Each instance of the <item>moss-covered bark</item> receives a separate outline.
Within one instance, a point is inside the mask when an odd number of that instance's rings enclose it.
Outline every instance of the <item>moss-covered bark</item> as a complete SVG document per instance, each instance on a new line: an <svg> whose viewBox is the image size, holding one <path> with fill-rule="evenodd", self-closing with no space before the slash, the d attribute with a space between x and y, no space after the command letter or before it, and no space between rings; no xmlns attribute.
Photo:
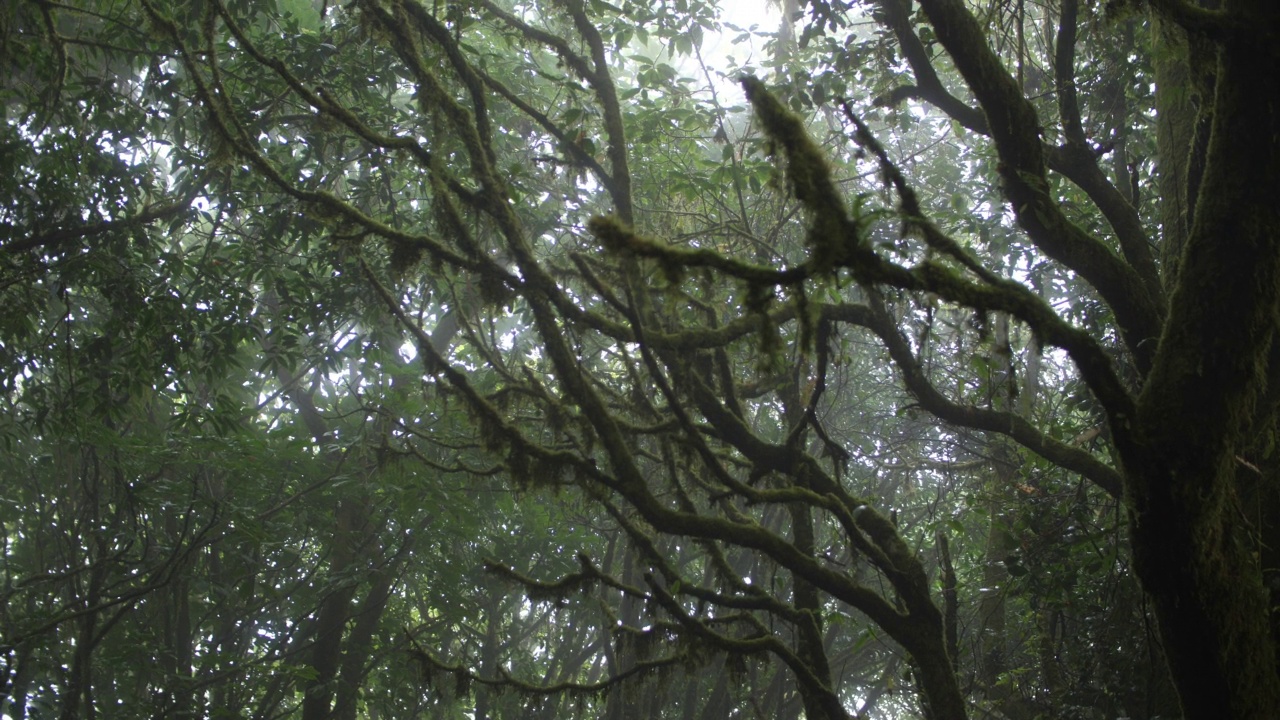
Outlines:
<svg viewBox="0 0 1280 720"><path fill-rule="evenodd" d="M1134 418L1113 418L1123 460L1131 516L1136 570L1153 603L1175 683L1187 718L1272 718L1280 704L1280 679L1256 550L1237 496L1236 478L1258 402L1268 382L1270 348L1280 319L1280 215L1275 196L1280 176L1280 83L1270 70L1280 65L1280 56L1266 34L1228 29L1230 37L1221 42L1212 131L1208 142L1204 175L1164 333ZM1280 12L1267 2L1240 3L1228 11L1254 28L1280 28Z"/></svg>
<svg viewBox="0 0 1280 720"><path fill-rule="evenodd" d="M1082 364L1081 371L1107 410L1124 467L1124 490L1130 509L1136 569L1155 610L1175 683L1187 718L1270 718L1280 706L1280 681L1256 534L1240 505L1237 482L1244 454L1257 445L1258 407L1274 367L1271 350L1280 315L1280 87L1273 70L1279 65L1280 8L1268 0L1229 0L1213 11L1183 0L1150 0L1168 33L1156 71L1166 84L1181 82L1184 92L1200 91L1195 123L1188 108L1160 114L1166 198L1166 238L1173 253L1165 257L1172 295L1167 309L1152 306L1116 268L1118 262L1056 217L1044 194L1044 161L1035 112L989 48L982 29L960 0L921 0L926 16L986 115L990 136L1001 158L1005 192L1022 228L1039 248L1092 283L1116 313L1125 343L1144 381L1135 407L1127 407L1126 392L1104 389ZM1158 345L1147 331L1153 322L1161 326ZM1060 48L1060 71L1069 65L1067 48ZM1020 316L1035 328L1038 319Z"/></svg>
<svg viewBox="0 0 1280 720"><path fill-rule="evenodd" d="M1171 286L1175 280L1177 264L1187 236L1186 176L1196 113L1191 98L1191 81L1187 54L1188 42L1181 28L1155 16L1152 26L1153 61L1156 82L1158 173L1158 205L1161 228L1161 262L1164 279Z"/></svg>

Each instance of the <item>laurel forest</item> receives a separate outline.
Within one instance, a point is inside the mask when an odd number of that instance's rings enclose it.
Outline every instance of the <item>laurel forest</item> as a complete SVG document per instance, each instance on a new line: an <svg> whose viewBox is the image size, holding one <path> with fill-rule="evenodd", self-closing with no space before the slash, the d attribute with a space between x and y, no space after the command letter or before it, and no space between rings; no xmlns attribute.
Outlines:
<svg viewBox="0 0 1280 720"><path fill-rule="evenodd" d="M1280 5L1264 0L587 0L25 0L0 7L0 399L0 718L560 719L564 718L1266 720L1280 707L1280 457L1277 453L1280 357Z"/></svg>

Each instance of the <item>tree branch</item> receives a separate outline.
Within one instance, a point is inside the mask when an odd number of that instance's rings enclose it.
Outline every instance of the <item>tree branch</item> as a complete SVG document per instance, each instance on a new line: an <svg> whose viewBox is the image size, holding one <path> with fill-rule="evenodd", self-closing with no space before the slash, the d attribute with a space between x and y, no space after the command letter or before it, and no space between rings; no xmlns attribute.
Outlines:
<svg viewBox="0 0 1280 720"><path fill-rule="evenodd" d="M0 252L13 255L37 248L56 248L73 241L127 229L142 227L155 221L172 217L188 209L195 196L191 194L186 198L167 203L149 204L136 214L125 218L59 229L46 233L8 242L0 245Z"/></svg>
<svg viewBox="0 0 1280 720"><path fill-rule="evenodd" d="M1098 166L1097 155L1089 148L1081 119L1074 62L1078 20L1078 0L1063 0L1055 49L1054 69L1059 115L1066 141L1062 147L1047 148L1047 161L1050 168L1064 175L1088 194L1111 225L1125 258L1140 277L1148 294L1163 308L1164 293L1147 234L1135 207L1108 179Z"/></svg>
<svg viewBox="0 0 1280 720"><path fill-rule="evenodd" d="M999 168L1006 194L1022 228L1046 255L1064 264L1093 285L1115 313L1120 330L1140 372L1148 371L1161 321L1160 306L1137 272L1096 239L1069 221L1051 194L1045 174L1045 157L1037 113L986 41L985 32L961 0L921 0L922 6L940 41L984 109L1000 161Z"/></svg>
<svg viewBox="0 0 1280 720"><path fill-rule="evenodd" d="M878 102L887 105L895 105L908 97L921 99L935 106L966 128L982 135L989 135L987 119L980 109L972 107L948 91L942 83L923 43L913 29L908 14L909 6L906 0L879 0L878 4L882 21L893 33L916 79L916 85L897 87Z"/></svg>
<svg viewBox="0 0 1280 720"><path fill-rule="evenodd" d="M923 218L909 214L914 205L914 193L898 175L897 180L881 150L880 156L903 201L905 220L923 231L930 244L946 252L984 282L978 285L960 276L936 260L927 260L909 269L883 259L862 241L860 223L850 218L833 186L828 168L804 130L803 124L764 89L757 79L746 78L747 93L768 136L782 148L788 159L788 171L794 182L797 198L814 216L808 244L841 267L847 267L858 282L869 288L886 285L908 290L932 291L944 298L975 309L1005 311L1027 323L1045 343L1065 349L1114 422L1133 417L1133 401L1098 342L1086 332L1067 323L1037 295L1015 281L995 276L961 251L957 244ZM815 271L823 272L823 263L814 257ZM1090 238L1092 246L1111 252ZM867 144L874 150L878 147L873 140ZM1112 255L1120 267L1127 267Z"/></svg>
<svg viewBox="0 0 1280 720"><path fill-rule="evenodd" d="M959 426L1003 434L1029 450L1061 467L1081 475L1114 497L1122 497L1122 481L1119 473L1085 451L1049 437L1019 415L956 403L945 396L933 385L903 336L883 308L847 304L823 306L824 317L866 328L875 334L885 345L907 388L925 410L946 422Z"/></svg>
<svg viewBox="0 0 1280 720"><path fill-rule="evenodd" d="M1206 9L1186 0L1148 0L1149 4L1159 13L1181 27L1189 33L1202 36L1218 42L1224 43L1251 37L1260 39L1258 31L1267 32L1266 28L1252 28L1247 22L1227 11Z"/></svg>

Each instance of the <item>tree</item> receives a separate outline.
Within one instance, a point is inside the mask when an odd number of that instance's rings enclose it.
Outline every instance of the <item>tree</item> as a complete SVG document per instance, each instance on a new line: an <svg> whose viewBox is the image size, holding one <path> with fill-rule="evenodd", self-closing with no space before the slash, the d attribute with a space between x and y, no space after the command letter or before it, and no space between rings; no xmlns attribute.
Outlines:
<svg viewBox="0 0 1280 720"><path fill-rule="evenodd" d="M85 459L110 454L115 492L155 491L139 506L92 491L68 505L41 506L42 482L26 487L35 506L7 511L5 638L17 712L27 709L37 675L65 717L92 716L125 680L103 660L148 632L112 609L139 606L165 619L166 677L186 683L157 712L203 715L201 685L236 676L229 705L304 716L458 711L446 695L415 706L369 674L381 651L413 656L433 688L449 673L478 717L569 711L566 699L620 718L647 678L688 666L724 668L647 694L647 714L747 711L724 677L750 677L758 714L828 719L911 708L891 695L905 667L927 718L966 718L973 703L1026 719L1066 701L1103 706L1095 684L1063 677L1078 657L1125 659L1105 643L1138 641L1139 601L1126 591L1106 508L1123 505L1130 553L1184 717L1264 718L1280 703L1273 577L1278 573L1273 329L1280 309L1276 212L1278 81L1256 69L1276 67L1280 10L1260 0L1205 7L1181 0L1090 5L888 0L846 6L814 0L800 34L778 33L777 63L737 68L749 109L701 56L703 37L733 28L704 3L480 2L439 7L413 1L136 3L28 4L7 11L5 58L20 69L6 85L5 290L18 310L4 328L14 467L38 467L49 443L74 441ZM177 467L225 489L207 447L171 447L191 427L210 431L215 456L280 458L235 500L203 488L175 506ZM411 549L445 536L458 558L487 554L490 574L524 588L527 604ZM1088 596L1065 572L1092 555L1114 559L1085 569L1126 598L1113 617L1065 607ZM494 480L540 499L511 504L481 523L476 492ZM1058 647L1064 622L1081 622L1099 640ZM52 473L98 489L98 463ZM228 563L252 573L256 584L233 595ZM908 496L911 485L934 487L944 511ZM1013 647L1018 628L1034 636L1034 660ZM962 600L974 602L976 634L962 633ZM436 475L470 477L462 491L441 491ZM470 520L440 526L437 506ZM454 579L444 598L422 578ZM251 633L232 618L265 613ZM67 552L46 557L43 532Z"/></svg>

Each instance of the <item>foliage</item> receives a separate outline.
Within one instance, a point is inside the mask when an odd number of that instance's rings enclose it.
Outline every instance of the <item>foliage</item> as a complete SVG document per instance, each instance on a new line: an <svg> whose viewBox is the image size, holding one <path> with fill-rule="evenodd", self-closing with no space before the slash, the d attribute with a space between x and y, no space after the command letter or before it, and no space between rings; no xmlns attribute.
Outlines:
<svg viewBox="0 0 1280 720"><path fill-rule="evenodd" d="M655 717L1265 717L1276 705L1276 483L1272 337L1277 319L1276 154L1249 139L1275 135L1277 80L1256 81L1249 69L1275 66L1276 9L1242 0L1221 11L1169 0L1109 13L1091 3L785 2L779 32L744 22L735 8L694 0L423 3L418 0L109 2L21 3L0 11L2 127L0 141L0 363L3 367L1 711L9 717Z"/></svg>

